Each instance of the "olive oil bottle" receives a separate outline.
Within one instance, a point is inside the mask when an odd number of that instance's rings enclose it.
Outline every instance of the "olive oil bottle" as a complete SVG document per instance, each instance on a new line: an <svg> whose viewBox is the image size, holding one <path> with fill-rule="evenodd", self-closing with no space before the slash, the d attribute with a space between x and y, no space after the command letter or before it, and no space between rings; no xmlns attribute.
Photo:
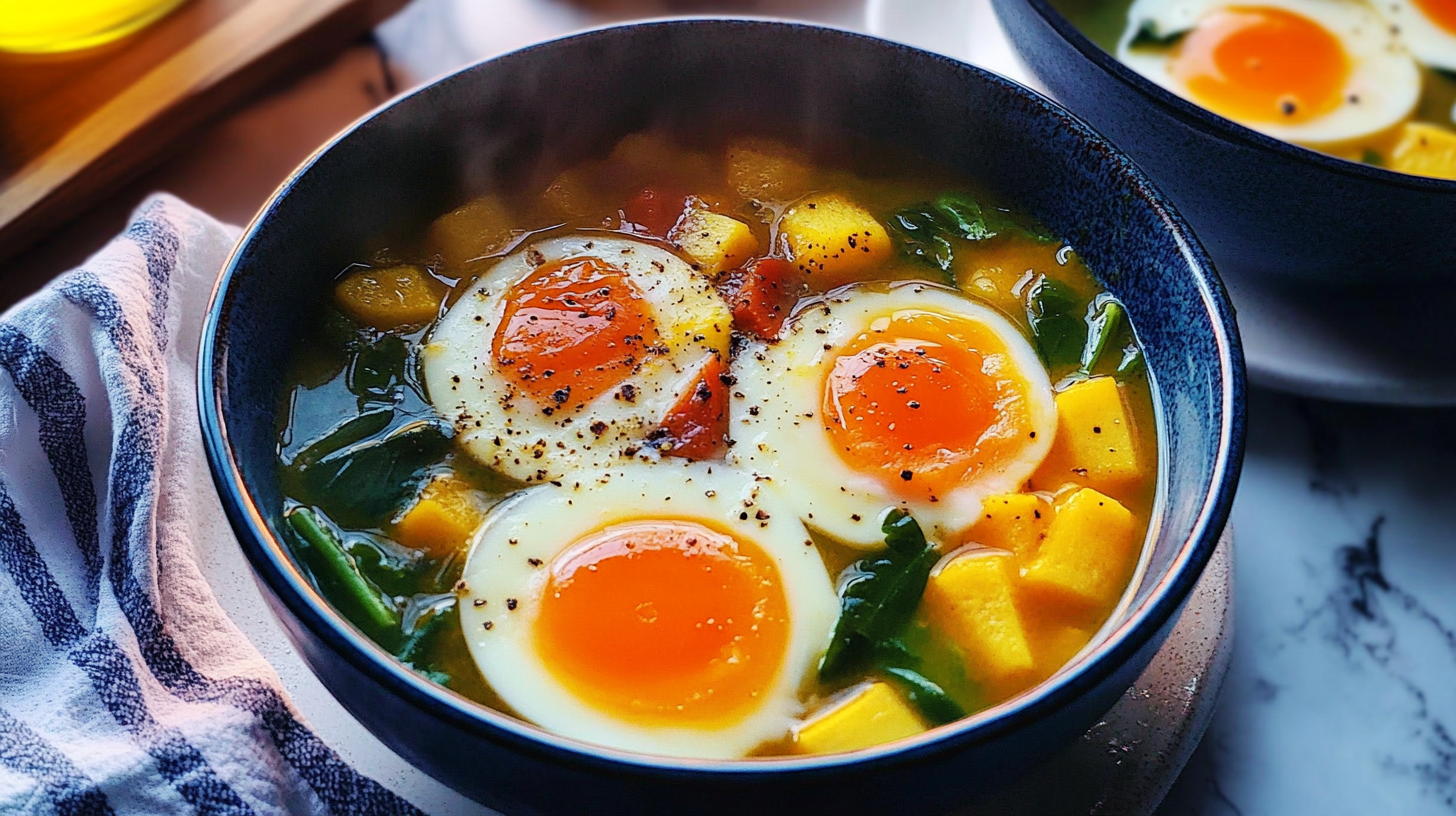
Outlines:
<svg viewBox="0 0 1456 816"><path fill-rule="evenodd" d="M187 0L0 0L0 50L21 53L56 53L90 48L121 38L154 22Z"/></svg>

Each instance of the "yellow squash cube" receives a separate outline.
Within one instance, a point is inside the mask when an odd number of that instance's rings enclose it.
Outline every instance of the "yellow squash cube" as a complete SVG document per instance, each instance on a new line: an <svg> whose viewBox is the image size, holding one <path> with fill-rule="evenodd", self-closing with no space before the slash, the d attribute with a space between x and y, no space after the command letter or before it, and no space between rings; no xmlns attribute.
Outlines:
<svg viewBox="0 0 1456 816"><path fill-rule="evenodd" d="M404 546L425 551L436 557L442 557L464 548L483 519L483 514L474 489L458 478L451 476L437 476L426 485L417 501L394 526L394 538Z"/></svg>
<svg viewBox="0 0 1456 816"><path fill-rule="evenodd" d="M1052 515L1052 505L1044 496L1032 493L993 495L985 500L980 518L964 537L965 541L1011 552L1023 560L1035 555Z"/></svg>
<svg viewBox="0 0 1456 816"><path fill-rule="evenodd" d="M1056 490L1069 483L1092 488L1105 493L1117 494L1138 484L1143 474L1135 439L1133 423L1125 403L1121 388L1113 377L1102 376L1079 381L1055 396L1058 426L1052 449L1031 480L1038 489Z"/></svg>
<svg viewBox="0 0 1456 816"><path fill-rule="evenodd" d="M794 752L802 754L819 754L852 751L912 736L927 730L927 723L886 683L877 681L863 686L829 708L818 713L797 729L794 741Z"/></svg>
<svg viewBox="0 0 1456 816"><path fill-rule="evenodd" d="M1409 122L1402 126L1398 142L1391 152L1389 163L1390 169L1406 173L1445 179L1456 180L1456 132L1448 128L1417 122Z"/></svg>
<svg viewBox="0 0 1456 816"><path fill-rule="evenodd" d="M690 257L705 274L715 276L737 268L759 253L759 242L748 225L733 218L701 209L694 209L685 214L671 232L670 241Z"/></svg>
<svg viewBox="0 0 1456 816"><path fill-rule="evenodd" d="M428 251L438 255L447 267L458 268L468 262L500 248L511 238L513 219L510 212L498 197L485 195L436 219L429 229L426 241Z"/></svg>
<svg viewBox="0 0 1456 816"><path fill-rule="evenodd" d="M424 324L437 318L444 295L444 286L421 267L413 266L358 269L349 273L335 286L334 299L338 308L357 321L381 330L389 330L403 326Z"/></svg>
<svg viewBox="0 0 1456 816"><path fill-rule="evenodd" d="M741 199L784 202L797 198L806 192L810 183L810 171L804 158L786 146L769 140L759 139L745 139L729 146L726 156L728 185Z"/></svg>
<svg viewBox="0 0 1456 816"><path fill-rule="evenodd" d="M1090 640L1092 632L1087 629L1064 625L1049 625L1038 628L1032 627L1031 640L1036 661L1036 676L1043 679L1052 675L1073 658Z"/></svg>
<svg viewBox="0 0 1456 816"><path fill-rule="evenodd" d="M1126 585L1138 555L1139 529L1135 516L1117 501L1094 490L1085 488L1077 491L1058 505L1038 554L1025 568L1022 579L1025 587L1051 594L1080 606L1110 607L1119 599Z"/></svg>
<svg viewBox="0 0 1456 816"><path fill-rule="evenodd" d="M821 286L835 285L863 277L873 269L889 260L894 251L886 229L867 211L857 204L838 194L812 196L793 205L780 220L780 232L796 265L813 280L818 279Z"/></svg>
<svg viewBox="0 0 1456 816"><path fill-rule="evenodd" d="M980 681L995 683L1029 672L1035 665L1021 617L1015 603L1015 585L1019 572L1015 558L1002 552L973 550L953 558L938 569L929 579L922 603L930 622L965 652L970 674Z"/></svg>

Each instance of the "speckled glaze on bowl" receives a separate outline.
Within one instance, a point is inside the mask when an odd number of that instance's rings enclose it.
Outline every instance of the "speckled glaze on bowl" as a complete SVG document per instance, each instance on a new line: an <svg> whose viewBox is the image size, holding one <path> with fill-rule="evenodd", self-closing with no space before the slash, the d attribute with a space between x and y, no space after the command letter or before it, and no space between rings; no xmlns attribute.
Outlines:
<svg viewBox="0 0 1456 816"><path fill-rule="evenodd" d="M970 793L997 787L1082 732L1117 700L1151 659L1212 552L1228 515L1243 451L1244 385L1242 361L1230 305L1199 245L1159 193L1121 153L1051 102L999 77L951 60L848 32L784 23L698 20L609 28L528 48L463 70L380 109L326 146L290 178L245 232L218 284L204 330L198 389L207 450L224 505L267 598L309 664L335 696L381 740L427 772L468 795L509 813L591 813L940 812ZM302 575L279 538L281 498L276 469L276 417L290 341L327 298L334 275L382 238L417 231L448 206L505 183L539 162L561 167L651 123L747 128L764 123L804 144L846 130L907 147L991 183L1072 241L1109 289L1123 298L1142 337L1157 387L1163 446L1162 488L1150 562L1129 606L1095 648L1061 674L1015 700L915 738L846 756L715 762L629 755L558 737L467 701L405 669L336 614Z"/></svg>
<svg viewBox="0 0 1456 816"><path fill-rule="evenodd" d="M1045 0L992 0L992 5L1018 55L1052 96L1126 152L1169 197L1199 237L1222 272L1231 277L1296 284L1387 287L1397 282L1425 279L1456 281L1456 181L1419 177L1339 159L1269 137L1204 109L1140 76L1080 32Z"/></svg>

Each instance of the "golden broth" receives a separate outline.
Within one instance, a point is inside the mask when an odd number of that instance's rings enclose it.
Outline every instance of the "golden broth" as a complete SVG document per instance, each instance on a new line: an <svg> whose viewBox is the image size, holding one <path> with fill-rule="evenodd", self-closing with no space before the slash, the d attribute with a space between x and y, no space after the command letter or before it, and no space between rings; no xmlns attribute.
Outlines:
<svg viewBox="0 0 1456 816"><path fill-rule="evenodd" d="M661 133L630 135L610 152L512 192L478 199L440 217L415 246L388 248L341 273L346 282L369 270L416 269L422 277L409 285L436 298L440 315L500 258L552 235L625 231L624 212L630 209L640 221L671 222L678 213L645 207L634 196L647 184L666 200L695 195L707 209L745 224L761 254L783 256L791 238L782 230L784 213L807 193L831 192L852 200L883 222L905 207L953 191L974 197L986 213L1001 213L1006 225L996 237L959 243L946 271L899 251L854 280L858 285L885 291L897 281L932 279L990 307L1030 337L1028 298L1039 281L1052 281L1088 315L1104 291L1076 254L1021 213L997 208L998 199L973 181L886 147L848 141L808 157L761 142L750 143L766 155L789 155L750 179L724 158L740 143L682 143ZM417 626L418 622L444 618L458 595L468 529L450 527L449 508L464 500L471 519L523 486L490 470L449 445L429 459L422 470L436 478L424 490L439 516L410 520L424 500L411 494L377 512L334 519L353 565L375 595L397 608L394 629L343 601L346 590L320 571L307 546L291 541L327 596L382 645L431 679L492 708L510 712L477 671L459 625ZM1094 602L1071 599L1052 584L1015 583L1015 604L1035 663L1004 678L981 678L958 640L938 627L934 610L924 605L897 638L966 714L1006 700L1049 677L1085 646L1118 606L1134 573L1154 505L1158 445L1151 384L1136 360L1139 352L1132 334L1088 372L1069 360L1048 368L1049 379L1060 391L1095 378L1110 382L1125 359L1135 361L1117 379L1142 470L1105 496L1129 510L1135 527L1133 551L1110 567L1114 589ZM430 325L407 325L385 331L363 331L331 306L296 349L279 418L279 457L283 488L291 507L327 507L334 498L303 473L319 441L351 422L366 424L388 404L390 429L410 420L430 421L435 415L415 369L414 348L428 337ZM872 666L831 680L807 677L800 697L811 721L827 701L837 701L883 675ZM1051 513L1070 501L1080 477L1043 467L1022 488ZM813 531L813 540L831 577L848 575L867 553ZM792 731L762 744L752 755L767 756L806 751ZM935 542L943 555L974 541L971 532ZM798 296L816 298L825 287L811 277ZM1038 541L1020 559L1022 573L1033 571ZM757 186L755 196L744 196L743 185ZM363 336L376 344L358 351ZM883 508L865 507L871 519Z"/></svg>

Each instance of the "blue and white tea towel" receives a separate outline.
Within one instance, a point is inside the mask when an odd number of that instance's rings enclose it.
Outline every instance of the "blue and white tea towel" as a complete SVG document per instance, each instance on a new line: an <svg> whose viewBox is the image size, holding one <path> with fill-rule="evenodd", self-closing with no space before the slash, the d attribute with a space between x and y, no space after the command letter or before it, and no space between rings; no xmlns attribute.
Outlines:
<svg viewBox="0 0 1456 816"><path fill-rule="evenodd" d="M225 615L198 566L207 547L237 545L209 535L204 519L221 513L205 464L195 409L195 362L201 314L235 233L176 199L161 196L144 203L125 233L96 256L0 318L0 814L102 814L162 816L173 814L418 814L419 810L348 765L303 723L283 693L276 673Z"/></svg>

